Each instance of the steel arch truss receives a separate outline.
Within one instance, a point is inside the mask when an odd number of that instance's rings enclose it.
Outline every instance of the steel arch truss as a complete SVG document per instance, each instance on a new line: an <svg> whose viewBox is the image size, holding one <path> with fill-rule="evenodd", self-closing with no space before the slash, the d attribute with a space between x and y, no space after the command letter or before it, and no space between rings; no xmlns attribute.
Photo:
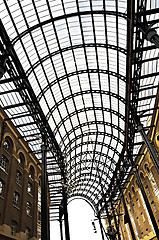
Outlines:
<svg viewBox="0 0 159 240"><path fill-rule="evenodd" d="M157 15L159 7L157 0L153 7L148 0L146 6L144 1L127 1L113 0L110 5L108 1L98 0L94 1L70 0L69 2L62 0L46 1L41 12L40 1L25 2L16 0L14 5L11 1L4 1L0 4L2 17L0 24L0 64L4 74L1 78L0 86L1 104L9 118L4 121L12 120L20 134L19 138L24 138L30 148L30 154L34 153L41 163L41 143L45 136L47 140L47 168L50 193L50 220L59 219L59 210L63 200L63 190L65 189L68 199L78 196L86 197L98 212L105 211L105 205L110 201L115 201L119 195L119 185L122 187L135 161L142 143L136 128L133 116L139 115L141 121L145 128L151 116L154 108L153 104L158 86L158 53L153 34L149 34L151 26L157 30L159 22Z"/></svg>

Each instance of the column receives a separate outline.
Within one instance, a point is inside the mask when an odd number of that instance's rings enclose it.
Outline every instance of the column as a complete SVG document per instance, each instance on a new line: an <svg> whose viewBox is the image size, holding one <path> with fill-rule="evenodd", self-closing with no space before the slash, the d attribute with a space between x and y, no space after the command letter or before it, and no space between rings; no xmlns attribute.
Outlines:
<svg viewBox="0 0 159 240"><path fill-rule="evenodd" d="M103 240L104 240L104 236L102 223L101 220L100 216L99 214L98 218L101 231L102 239Z"/></svg>
<svg viewBox="0 0 159 240"><path fill-rule="evenodd" d="M122 191L121 189L122 196L121 196L124 208L126 217L128 222L131 234L133 240L136 240L135 234L133 229L132 225L128 211L125 201L124 196Z"/></svg>
<svg viewBox="0 0 159 240"><path fill-rule="evenodd" d="M68 217L67 202L67 196L64 185L63 188L63 204L64 218L65 228L65 232L66 240L70 240L69 225Z"/></svg>
<svg viewBox="0 0 159 240"><path fill-rule="evenodd" d="M41 147L42 151L42 176L41 193L41 217L42 215L41 224L41 240L47 240L49 239L48 234L49 236L48 229L48 213L47 196L47 180L46 163L46 154L47 150L46 139L44 135L43 143Z"/></svg>
<svg viewBox="0 0 159 240"><path fill-rule="evenodd" d="M59 209L59 218L60 226L60 230L61 240L63 240L63 233L62 220L62 214L63 216L62 211L63 210Z"/></svg>
<svg viewBox="0 0 159 240"><path fill-rule="evenodd" d="M118 225L115 213L112 201L111 200L111 205L114 219L115 225L117 231L118 239L121 240L119 229L119 223Z"/></svg>

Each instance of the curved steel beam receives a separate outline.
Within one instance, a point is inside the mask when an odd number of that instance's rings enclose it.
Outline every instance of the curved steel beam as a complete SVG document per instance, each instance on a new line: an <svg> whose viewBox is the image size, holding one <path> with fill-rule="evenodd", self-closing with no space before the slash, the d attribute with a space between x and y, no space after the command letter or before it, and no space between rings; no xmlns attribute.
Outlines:
<svg viewBox="0 0 159 240"><path fill-rule="evenodd" d="M100 185L99 184L95 187L96 186L92 186L94 185L90 183L84 183L84 180L83 182L82 180L80 184L80 181L78 182L77 182L72 186L74 187L69 186L68 190L68 194L70 190L71 193L71 191L74 192L78 189L76 188L80 188L81 191L89 191L84 189L87 187L92 188L93 191L90 192L95 193L96 196L98 191L98 193L101 191L96 188ZM95 181L92 181L93 184ZM96 193L95 191L96 189Z"/></svg>
<svg viewBox="0 0 159 240"><path fill-rule="evenodd" d="M116 72L100 69L84 69L86 70L81 70L69 73L65 75L55 79L55 80L45 87L41 93L40 91L40 93L37 97L37 98L39 102L41 98L47 91L48 90L55 84L66 78L76 75L77 75L85 73L100 73L112 75L112 76L117 77L123 81L126 82L126 78L122 75L121 74L117 74ZM95 91L103 93L106 91L98 90L92 90ZM120 97L124 100L124 104L125 102L125 98ZM65 99L66 101L69 96L68 96ZM84 91L82 92L86 92L88 91ZM71 94L72 98L74 95L72 96ZM111 95L111 92L110 93Z"/></svg>
<svg viewBox="0 0 159 240"><path fill-rule="evenodd" d="M94 152L92 151L84 151L86 152L82 152L82 154L81 153L77 154L76 155L71 157L69 161L68 159L68 163L71 164L71 162L76 161L74 160L83 155L84 153L85 155L87 154L91 154ZM104 157L109 159L112 163L116 164L116 163L113 158L112 159L109 155L99 152L96 151L95 154L96 156L96 154L100 156L98 157ZM102 167L109 167L106 163L106 161L103 162L98 159L97 162L102 165L104 166ZM72 166L74 167L77 165L75 164ZM86 161L84 160L82 160L82 161ZM88 163L88 158L87 161ZM81 163L81 159L80 161Z"/></svg>
<svg viewBox="0 0 159 240"><path fill-rule="evenodd" d="M92 131L88 132L85 132L79 135L75 135L77 136L71 140L66 146L65 144L65 148L64 147L63 152L65 152L65 149L66 149L72 145L70 144L74 144L72 143L76 142L77 139L81 139L86 136L88 136L88 134L91 135L95 135L97 132L93 132ZM111 134L104 132L99 132L98 130L98 136L99 135L103 135L111 138L117 141L122 145L123 145L123 141L117 137ZM60 144L59 142L60 147L62 143L63 143L70 134L69 133L63 137L65 137L65 139L63 138L62 137ZM94 124L98 124L99 123L94 121ZM85 123L84 126L88 125L89 124ZM118 130L120 131L120 127ZM80 126L77 127L80 128ZM56 135L55 136L56 138Z"/></svg>
<svg viewBox="0 0 159 240"><path fill-rule="evenodd" d="M114 110L109 108L99 107L86 107L88 108L83 108L73 112L68 115L64 118L63 117L63 121L60 122L59 123L58 125L59 127L64 123L62 122L67 120L71 118L69 117L73 117L75 115L79 114L79 113L91 110L91 111L94 110L100 110L106 112L112 113L120 118L124 121L125 121L125 117L120 113ZM99 123L104 124L104 122L103 121L99 121ZM77 125L74 129L74 130L78 129L78 127ZM55 135L57 130L55 128L54 133Z"/></svg>
<svg viewBox="0 0 159 240"><path fill-rule="evenodd" d="M88 181L92 178L90 178L90 173L82 173L78 176L75 176L75 179L71 178L71 179L68 184L69 185L71 181L71 184L75 184L73 183L77 181L79 182L80 181L84 178L85 181L87 179ZM94 179L97 178L97 174L95 174L91 173L91 177L94 177ZM109 183L102 177L103 175L100 177L104 182ZM111 180L111 178L108 174L107 177L107 179ZM70 177L75 175L73 174L75 173L71 174L70 173ZM81 170L86 170L86 168L81 168ZM76 171L76 175L78 172L79 171ZM96 170L95 167L94 170ZM102 172L101 170L102 174L104 173ZM113 173L111 170L112 174L113 174ZM88 177L88 180L87 178ZM79 178L79 181L78 180Z"/></svg>
<svg viewBox="0 0 159 240"><path fill-rule="evenodd" d="M84 178L88 177L90 181L90 174L88 173L81 173L81 175L75 177L75 179L72 178L71 180L72 182L77 180L78 179L83 178L84 176ZM95 178L96 178L97 175L92 173L91 176ZM111 179L108 175L108 179L110 180ZM68 178L68 180L68 185L70 182ZM69 176L73 176L73 174L72 174Z"/></svg>
<svg viewBox="0 0 159 240"><path fill-rule="evenodd" d="M89 191L89 194L88 193L88 191L85 190L86 186L82 185L80 186L79 184L76 188L76 189L73 190L72 194L76 194L74 193L77 192L80 194L80 192L84 194L86 194L92 196L94 196L95 191L94 191L92 187ZM101 193L100 195L102 195Z"/></svg>
<svg viewBox="0 0 159 240"><path fill-rule="evenodd" d="M51 108L49 113L45 115L47 116L45 117L49 120L50 115L51 115L55 109L68 100L77 97L75 96L85 95L83 94L88 94L97 93L107 95L113 97L117 99L123 103L125 104L126 102L125 103L125 98L124 98L121 96L115 93L109 91L99 90L87 90L85 91L77 92L72 95L68 95L67 97L63 98L58 102ZM95 109L101 109L101 106L100 108L98 107L94 107L96 108L90 107L91 108L87 107L89 108L83 108L86 109L92 109L90 110ZM102 110L108 109L106 108L102 108ZM116 113L118 112L116 111L115 111ZM71 117L71 114L70 115Z"/></svg>
<svg viewBox="0 0 159 240"><path fill-rule="evenodd" d="M113 151L119 156L120 153L113 147L108 144L100 142L97 144L102 145L108 148L109 148ZM71 150L67 152L66 157L68 157L68 156L71 152L72 151L76 148L81 147L81 144L77 144L76 146L71 149ZM88 142L83 142L82 145L94 144L98 143L95 141L86 141Z"/></svg>
<svg viewBox="0 0 159 240"><path fill-rule="evenodd" d="M83 200L87 202L93 210L95 213L96 209L93 207L95 206L91 203L93 202L91 202L87 199L81 196L82 197L78 196L79 197L73 196L75 197L70 197L68 200L68 204L73 201L79 199L79 200Z"/></svg>
<svg viewBox="0 0 159 240"><path fill-rule="evenodd" d="M45 21L35 25L29 28L23 32L21 33L16 37L12 40L12 44L14 45L18 40L23 38L26 34L28 34L38 28L46 25L53 22L64 19L77 16L90 15L94 14L98 14L102 15L104 14L116 16L117 15L122 18L127 19L127 14L121 12L111 11L97 10L99 11L86 11L73 13L67 14L53 18L51 18Z"/></svg>
<svg viewBox="0 0 159 240"><path fill-rule="evenodd" d="M96 205L98 204L94 201L92 200L94 199L92 199L86 195L81 193L82 194L75 193L77 194L73 194L68 198L78 197L82 197L86 199L90 202L91 202L94 207L94 210L95 208L97 212Z"/></svg>
<svg viewBox="0 0 159 240"><path fill-rule="evenodd" d="M62 53L65 52L76 49L80 48L91 47L89 48L95 47L99 47L97 48L101 47L105 49L106 48L107 48L118 51L126 55L126 53L127 53L125 49L118 46L113 45L109 44L98 43L94 44L96 43L87 43L83 44L75 45L64 48L61 49L51 53L52 54L49 54L43 57L32 65L26 72L26 75L29 76L33 70L43 63L44 62L52 57Z"/></svg>
<svg viewBox="0 0 159 240"><path fill-rule="evenodd" d="M90 122L83 123L78 125L72 129L68 132L66 133L69 135L73 132L79 128L81 128L85 126L89 125L90 128L90 125L95 124L100 124L104 125L109 126L117 130L123 134L124 136L125 132L125 131L116 125L112 123L108 122L100 121L88 121ZM64 123L65 122L73 116L75 115L77 114L77 111L72 112L75 114L73 115L71 113L71 117L70 115L68 115L64 118L63 119L62 121L57 124L57 128L54 131L55 136L56 134L59 130L60 128ZM67 137L67 135L66 135L61 139L65 140ZM82 112L85 112L85 109L82 109ZM90 133L90 131L87 133L92 134L92 130ZM115 114L115 115L119 117L119 115ZM101 106L101 110L103 110L102 108ZM111 113L111 108L110 111Z"/></svg>
<svg viewBox="0 0 159 240"><path fill-rule="evenodd" d="M69 191L71 196L71 193L75 192L80 186L80 190L84 192L88 192L90 191L94 197L95 198L100 199L98 198L100 194L101 197L102 195L101 186L99 182L98 183L94 181L89 181L90 183L87 182L87 183L84 183L84 181L80 181L75 183L74 182L73 187L71 185L70 188L69 187L68 190L67 189L69 195ZM96 183L97 185L96 187L92 184ZM86 189L87 186L90 189ZM107 190L106 188L105 191ZM104 189L103 190L104 192Z"/></svg>
<svg viewBox="0 0 159 240"><path fill-rule="evenodd" d="M69 175L69 171L65 171L67 172L70 177L71 178L71 176L78 174L79 171L81 176L81 171L83 170L87 170L87 171L91 170L95 170L96 172L96 167L91 167L93 166L89 167L81 167L81 165L80 164L82 163L76 163L73 167L75 167L75 170ZM100 170L100 171L102 174L102 176L100 176L101 180L102 178L104 182L105 181L103 177L104 173L105 175L105 176L111 180L111 177L110 179L108 172L107 174L104 170ZM110 164L109 166L107 165L106 164L107 169L113 173L114 172L111 168L110 170ZM96 178L99 178L96 173L94 177ZM77 170L77 167L79 164L80 166ZM91 163L93 162L91 161L86 161ZM72 179L70 181L71 183ZM102 165L104 165L103 163ZM85 174L84 172L83 174Z"/></svg>

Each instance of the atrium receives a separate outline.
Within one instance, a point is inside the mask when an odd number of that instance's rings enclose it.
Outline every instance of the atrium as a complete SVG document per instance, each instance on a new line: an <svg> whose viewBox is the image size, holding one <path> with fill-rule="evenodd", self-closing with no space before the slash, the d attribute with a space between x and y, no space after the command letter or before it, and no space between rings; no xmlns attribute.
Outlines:
<svg viewBox="0 0 159 240"><path fill-rule="evenodd" d="M18 131L22 139L27 143L31 153L35 155L42 169L41 190L42 194L41 205L41 240L49 240L49 221L61 221L64 215L65 229L65 240L70 240L67 206L69 201L80 197L91 205L100 222L102 217L107 219L107 228L101 226L102 239L105 240L104 233L110 239L123 239L119 230L119 225L117 223L115 235L111 235L112 222L116 223L111 214L119 199L123 194L124 188L132 171L134 172L143 196L145 192L138 171L137 159L140 155L142 147L146 146L157 172L159 168L158 156L147 134L156 126L151 124L152 114L159 108L155 103L159 78L159 0L34 0L18 0L6 1L0 0L0 105L7 115L5 122L11 121ZM159 239L159 231L148 200L145 196L144 200L150 216L154 230L155 239ZM143 239L135 237L133 227L129 226L131 237L126 239ZM131 219L127 220L131 226ZM126 205L124 205L126 214Z"/></svg>

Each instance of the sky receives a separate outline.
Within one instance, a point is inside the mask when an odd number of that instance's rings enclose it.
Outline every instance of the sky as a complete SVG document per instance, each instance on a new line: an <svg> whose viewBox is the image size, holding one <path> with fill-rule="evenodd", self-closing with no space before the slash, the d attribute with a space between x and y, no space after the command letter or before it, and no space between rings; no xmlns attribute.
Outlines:
<svg viewBox="0 0 159 240"><path fill-rule="evenodd" d="M76 199L74 200L68 204L69 226L70 232L70 240L102 240L101 231L100 229L98 220L94 219L98 219L94 216L94 212L90 205L85 201L80 199ZM51 222L50 226L50 230L51 240L62 240L60 239L60 235L59 222L57 221L55 222ZM92 224L92 220L94 220L95 224L97 232L98 233L94 233L94 229ZM107 240L106 236L104 240ZM103 227L104 225L104 219L103 222ZM64 226L63 229L64 231Z"/></svg>

